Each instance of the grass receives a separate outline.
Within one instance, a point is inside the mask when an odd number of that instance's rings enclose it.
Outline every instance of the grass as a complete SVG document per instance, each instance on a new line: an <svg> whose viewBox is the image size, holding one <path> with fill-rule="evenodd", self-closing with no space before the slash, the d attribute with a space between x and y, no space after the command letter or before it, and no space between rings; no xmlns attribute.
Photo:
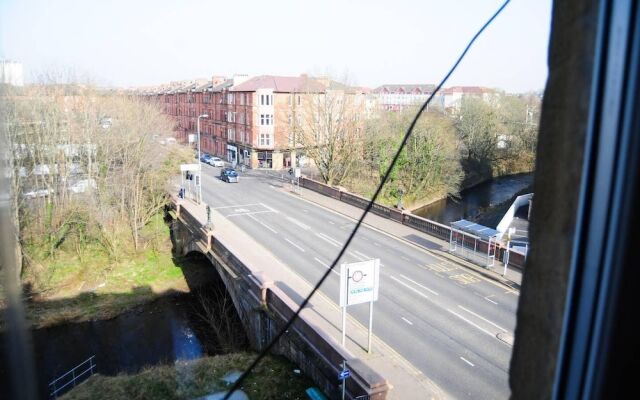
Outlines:
<svg viewBox="0 0 640 400"><path fill-rule="evenodd" d="M121 375L109 377L96 374L61 398L65 400L95 399L100 400L125 399L177 399L192 399L223 390L227 388L222 379L227 373L234 370L241 371L247 368L256 355L251 353L233 353L184 362L179 362L174 365L150 367L135 375ZM283 358L275 356L267 356L243 384L242 389L252 400L263 399L306 399L305 390L314 384L307 378L294 373L295 366Z"/></svg>
<svg viewBox="0 0 640 400"><path fill-rule="evenodd" d="M80 255L72 244L63 246L57 250L54 256L45 257L40 249L34 246L26 249L26 253L31 255L29 268L22 280L30 299L27 303L27 318L33 327L51 326L59 323L111 318L134 306L151 301L170 292L188 292L189 288L185 280L181 266L177 264L172 253L168 227L162 222L162 215L158 214L152 222L145 227L142 233L147 239L148 247L136 251L129 249L121 249L116 257L106 254L103 248L95 244L89 244L83 247ZM184 259L179 261L182 266L189 262Z"/></svg>

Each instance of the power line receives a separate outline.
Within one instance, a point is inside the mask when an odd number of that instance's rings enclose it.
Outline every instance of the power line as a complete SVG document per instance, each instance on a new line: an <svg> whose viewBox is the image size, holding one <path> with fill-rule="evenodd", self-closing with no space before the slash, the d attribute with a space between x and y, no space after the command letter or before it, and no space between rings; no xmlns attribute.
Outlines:
<svg viewBox="0 0 640 400"><path fill-rule="evenodd" d="M508 4L511 0L506 0L490 18L485 23L477 32L469 42L461 54L445 76L437 86L433 92L423 104L412 121L393 159L384 175L373 196L335 259L308 295L299 306L297 310L266 347L261 351L253 362L248 368L236 381L224 398L224 400L228 400L234 391L238 389L246 378L258 364L269 352L275 344L288 330L315 293L333 270L346 251L346 250L358 231L363 221L372 208L386 182L409 138L419 118L436 94L443 86L461 62L473 44L483 31L492 23Z"/></svg>

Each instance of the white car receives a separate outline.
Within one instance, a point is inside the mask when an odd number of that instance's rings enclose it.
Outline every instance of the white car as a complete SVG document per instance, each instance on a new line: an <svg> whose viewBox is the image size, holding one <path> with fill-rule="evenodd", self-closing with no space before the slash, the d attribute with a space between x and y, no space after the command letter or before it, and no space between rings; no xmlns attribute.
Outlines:
<svg viewBox="0 0 640 400"><path fill-rule="evenodd" d="M211 157L208 159L208 163L213 166L216 167L224 167L224 161L218 157Z"/></svg>

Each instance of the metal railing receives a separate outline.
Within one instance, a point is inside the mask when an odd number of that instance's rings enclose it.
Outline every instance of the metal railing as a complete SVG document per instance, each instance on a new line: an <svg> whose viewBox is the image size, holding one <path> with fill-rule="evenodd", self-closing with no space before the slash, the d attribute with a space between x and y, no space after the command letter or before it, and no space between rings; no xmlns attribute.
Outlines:
<svg viewBox="0 0 640 400"><path fill-rule="evenodd" d="M67 389L72 384L71 388L74 387L83 380L93 375L96 365L94 361L95 355L92 356L64 374L51 382L49 385L50 394L50 398L57 398L63 390Z"/></svg>

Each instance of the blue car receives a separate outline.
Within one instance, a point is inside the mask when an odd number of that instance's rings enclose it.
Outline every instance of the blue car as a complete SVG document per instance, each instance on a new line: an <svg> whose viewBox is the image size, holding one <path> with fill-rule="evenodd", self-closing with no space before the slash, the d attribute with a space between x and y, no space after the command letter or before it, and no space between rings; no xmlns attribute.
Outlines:
<svg viewBox="0 0 640 400"><path fill-rule="evenodd" d="M237 172L232 168L227 167L222 169L220 175L220 179L229 183L238 183L239 178Z"/></svg>

